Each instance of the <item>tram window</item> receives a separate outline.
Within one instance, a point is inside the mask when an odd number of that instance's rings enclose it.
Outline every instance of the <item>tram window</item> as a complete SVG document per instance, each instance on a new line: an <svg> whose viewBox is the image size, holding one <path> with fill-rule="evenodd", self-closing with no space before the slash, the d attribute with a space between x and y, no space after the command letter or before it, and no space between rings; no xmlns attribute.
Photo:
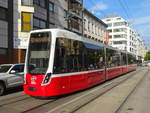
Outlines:
<svg viewBox="0 0 150 113"><path fill-rule="evenodd" d="M126 65L127 64L127 60L126 53L121 53L121 65Z"/></svg>
<svg viewBox="0 0 150 113"><path fill-rule="evenodd" d="M96 69L100 69L104 68L104 48L99 46L94 45L86 43L84 43L84 44L86 51L86 57L85 55L87 69L89 70Z"/></svg>
<svg viewBox="0 0 150 113"><path fill-rule="evenodd" d="M74 72L78 72L80 68L79 59L79 43L78 41L62 38L57 38L56 45L55 55L54 66L54 73L61 73Z"/></svg>
<svg viewBox="0 0 150 113"><path fill-rule="evenodd" d="M40 33L32 33L31 35L30 42L28 58L28 72L32 74L38 75L39 74L45 74L47 70L48 66L50 51L51 38L51 34L48 32L44 32ZM31 65L34 65L34 68L30 68Z"/></svg>
<svg viewBox="0 0 150 113"><path fill-rule="evenodd" d="M106 51L106 57L107 61L106 59L107 65L107 67L115 67L120 65L121 64L120 59L120 52L118 52L118 51L107 48Z"/></svg>
<svg viewBox="0 0 150 113"><path fill-rule="evenodd" d="M85 71L95 69L100 69L104 68L104 51L103 47L97 46L90 44L89 44L74 40L62 38L57 38L56 45L55 53L54 64L54 73L59 73L76 72Z"/></svg>
<svg viewBox="0 0 150 113"><path fill-rule="evenodd" d="M136 63L136 59L135 56L128 54L128 64L132 64Z"/></svg>

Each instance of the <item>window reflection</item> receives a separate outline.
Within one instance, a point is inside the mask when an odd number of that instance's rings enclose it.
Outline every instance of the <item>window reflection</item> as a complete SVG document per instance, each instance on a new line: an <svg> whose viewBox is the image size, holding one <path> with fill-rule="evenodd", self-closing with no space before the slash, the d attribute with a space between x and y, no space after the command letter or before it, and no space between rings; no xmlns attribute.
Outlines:
<svg viewBox="0 0 150 113"><path fill-rule="evenodd" d="M132 64L136 63L136 59L135 55L128 54L128 63L129 65Z"/></svg>
<svg viewBox="0 0 150 113"><path fill-rule="evenodd" d="M107 64L107 67L113 67L120 66L121 65L120 52L118 51L107 48L106 51L106 56L107 62L106 60Z"/></svg>
<svg viewBox="0 0 150 113"><path fill-rule="evenodd" d="M97 46L91 44L85 43L78 41L69 39L61 38L57 38L56 45L55 53L54 68L54 73L59 73L76 72L92 70L100 69L104 68L104 51L103 47Z"/></svg>

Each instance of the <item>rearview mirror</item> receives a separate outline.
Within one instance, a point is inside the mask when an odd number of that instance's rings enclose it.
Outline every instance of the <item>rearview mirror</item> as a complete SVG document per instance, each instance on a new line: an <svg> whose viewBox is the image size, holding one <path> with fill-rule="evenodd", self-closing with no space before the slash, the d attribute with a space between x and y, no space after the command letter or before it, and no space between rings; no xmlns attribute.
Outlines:
<svg viewBox="0 0 150 113"><path fill-rule="evenodd" d="M10 72L11 74L15 74L17 72L15 70L11 70Z"/></svg>

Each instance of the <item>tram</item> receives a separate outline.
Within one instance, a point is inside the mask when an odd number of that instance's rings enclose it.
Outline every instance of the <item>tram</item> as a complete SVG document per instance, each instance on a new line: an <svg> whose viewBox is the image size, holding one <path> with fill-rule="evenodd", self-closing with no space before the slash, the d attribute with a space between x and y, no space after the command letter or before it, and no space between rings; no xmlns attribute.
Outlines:
<svg viewBox="0 0 150 113"><path fill-rule="evenodd" d="M25 94L32 96L39 97L50 97L67 94L88 88L96 85L108 80L126 73L132 71L136 70L137 65L136 64L136 59L134 55L127 52L118 50L114 48L107 46L96 41L79 36L77 34L70 32L66 30L56 29L45 29L39 30L31 31L29 41L28 47L26 55L25 67L24 86L24 90Z"/></svg>

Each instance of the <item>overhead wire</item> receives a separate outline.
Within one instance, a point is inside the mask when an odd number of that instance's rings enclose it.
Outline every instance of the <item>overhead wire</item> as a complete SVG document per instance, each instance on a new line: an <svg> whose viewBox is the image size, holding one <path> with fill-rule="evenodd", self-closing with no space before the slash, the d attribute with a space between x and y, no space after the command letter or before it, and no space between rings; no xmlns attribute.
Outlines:
<svg viewBox="0 0 150 113"><path fill-rule="evenodd" d="M133 27L138 34L139 34L139 31L135 28L134 24L135 20L132 14L129 6L128 5L127 1L125 0L117 0L122 8L125 14L128 19L133 19L131 20L133 21L129 22L132 27L133 25ZM90 4L89 5L93 4L94 7L97 3L93 0L90 0ZM104 15L102 16L106 16L106 13L101 10L100 13ZM100 3L102 0L99 0ZM129 12L130 12L130 13L129 14ZM141 33L140 32L140 34L141 34Z"/></svg>
<svg viewBox="0 0 150 113"><path fill-rule="evenodd" d="M126 0L121 1L123 0L118 0L124 11L128 19L131 19L132 17L132 22L129 22L131 26L135 27L134 26L135 18L134 20L132 13L131 15L131 12ZM130 13L128 13L129 11ZM136 31L137 31L137 30L136 29Z"/></svg>
<svg viewBox="0 0 150 113"><path fill-rule="evenodd" d="M119 1L119 3L124 11L125 15L126 13L127 18L131 18L130 17L127 10L126 9L126 8L121 0L117 0Z"/></svg>
<svg viewBox="0 0 150 113"><path fill-rule="evenodd" d="M130 9L126 0L123 0L123 2L120 0L118 0L124 11L128 18L131 19L132 17L132 22L130 22L131 26L132 27L133 27L135 32L138 34L140 34L140 39L143 38L142 33L137 30L134 24L135 22L135 20L132 14ZM128 10L130 12L130 16L128 12ZM126 8L127 8L127 9L126 10ZM144 41L144 43L145 43L145 42Z"/></svg>
<svg viewBox="0 0 150 113"><path fill-rule="evenodd" d="M129 6L128 5L127 1L125 0L124 1L125 5L130 13L130 18L131 16L132 20L131 24L134 24L135 20L132 14Z"/></svg>
<svg viewBox="0 0 150 113"><path fill-rule="evenodd" d="M134 24L135 22L135 20L132 14L129 6L128 5L127 1L125 0L124 1L125 5L130 13L130 18L131 16L132 20L130 23L131 23L131 27L132 25L133 27L138 34L140 33L141 34L136 28ZM141 35L141 37L142 37L142 36Z"/></svg>
<svg viewBox="0 0 150 113"><path fill-rule="evenodd" d="M93 0L90 0L90 1L93 5L94 7L97 3ZM106 15L101 9L100 13L104 16ZM99 0L100 3L102 0ZM93 13L93 12L92 11L92 13Z"/></svg>

